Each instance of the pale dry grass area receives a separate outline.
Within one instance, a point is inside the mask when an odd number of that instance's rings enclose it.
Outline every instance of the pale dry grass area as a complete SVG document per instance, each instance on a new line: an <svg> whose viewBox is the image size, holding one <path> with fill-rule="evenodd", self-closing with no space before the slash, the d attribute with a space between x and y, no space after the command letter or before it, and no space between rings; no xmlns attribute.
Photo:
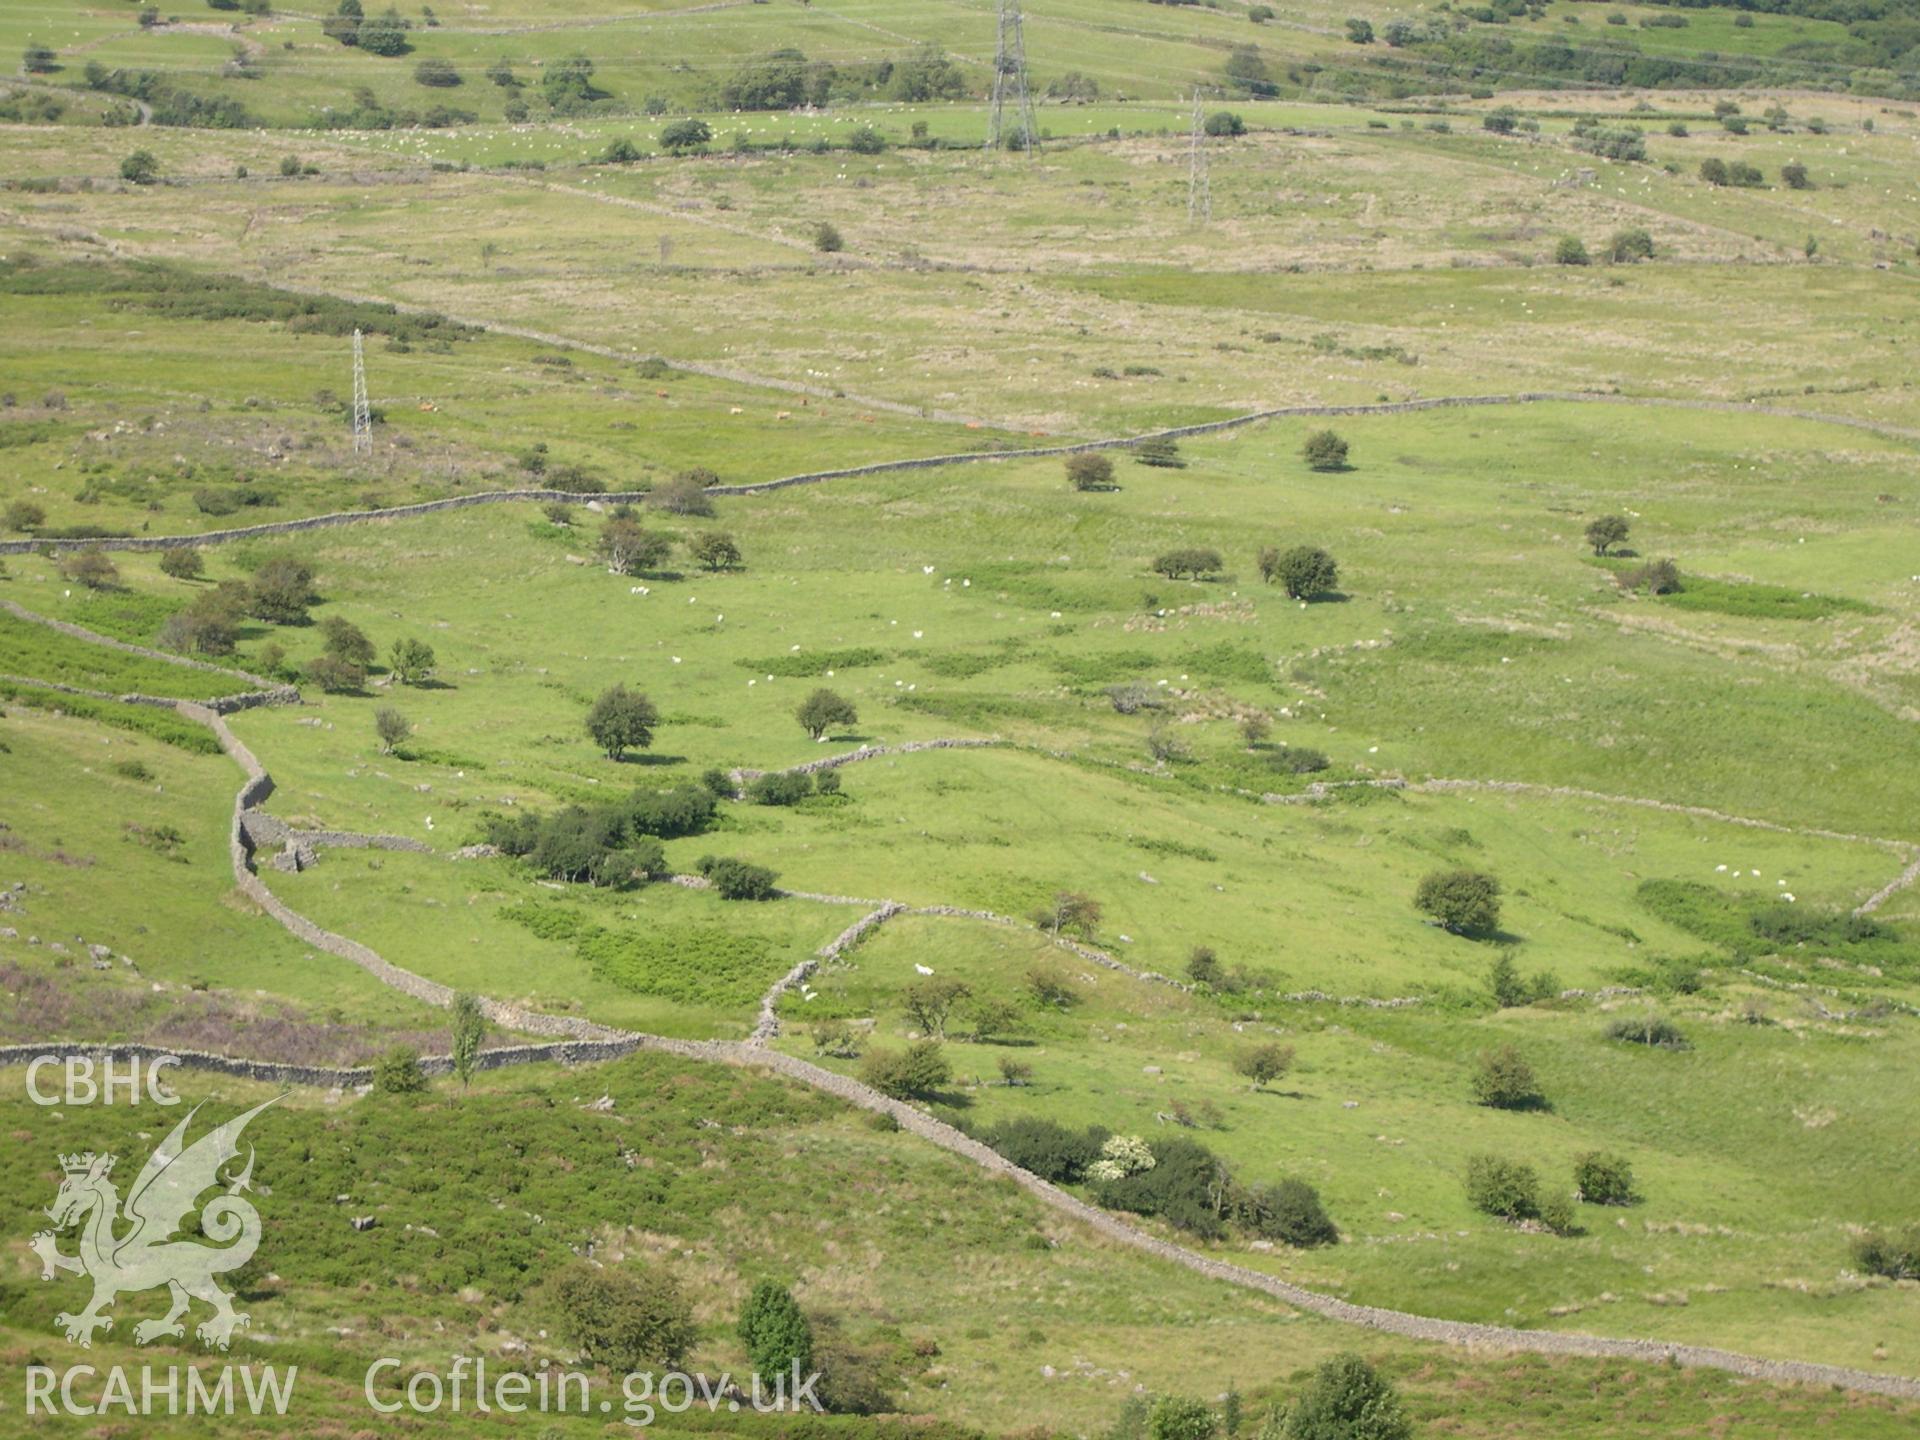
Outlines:
<svg viewBox="0 0 1920 1440"><path fill-rule="evenodd" d="M275 284L399 301L599 345L968 414L1040 434L1113 433L1276 406L1535 389L1617 390L1682 399L1756 399L1907 424L1917 419L1897 348L1920 313L1910 282L1852 263L1900 250L1920 211L1900 168L1912 149L1911 118L1899 113L1869 136L1856 123L1887 106L1821 106L1847 133L1670 138L1650 125L1654 165L1605 165L1554 140L1401 131L1258 135L1210 147L1213 222L1189 225L1187 145L1172 136L1063 148L1027 161L960 151L742 157L515 175L406 169L318 137L158 137L161 148L193 146L189 185L8 194L1 209L38 246L214 265ZM1696 178L1697 155L1795 153L1815 143L1839 180L1810 191L1713 191ZM1639 226L1655 235L1655 265L1575 268L1545 264L1560 236L1581 235L1596 253L1613 232ZM229 178L239 162L262 175L295 149L329 173L296 182ZM0 132L8 169L40 170L48 138ZM103 174L120 139L96 132L74 147L68 166ZM846 236L846 251L823 257L806 247L821 220ZM1816 228L1824 246L1816 264L1802 250ZM1130 365L1161 373L1104 379Z"/></svg>

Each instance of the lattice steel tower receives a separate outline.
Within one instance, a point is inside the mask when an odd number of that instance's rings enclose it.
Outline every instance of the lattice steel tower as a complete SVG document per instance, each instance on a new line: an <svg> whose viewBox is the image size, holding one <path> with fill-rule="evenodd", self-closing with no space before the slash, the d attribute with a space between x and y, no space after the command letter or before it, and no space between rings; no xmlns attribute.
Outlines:
<svg viewBox="0 0 1920 1440"><path fill-rule="evenodd" d="M1030 153L1039 148L1039 134L1029 87L1024 48L1022 15L1019 0L999 0L997 42L991 113L986 149L992 150L1013 143L1014 135L1009 131L1006 113L1011 102L1019 132L1019 146Z"/></svg>
<svg viewBox="0 0 1920 1440"><path fill-rule="evenodd" d="M364 368L362 333L357 327L353 334L353 451L357 454L371 454L373 448L370 425L370 410Z"/></svg>
<svg viewBox="0 0 1920 1440"><path fill-rule="evenodd" d="M1189 223L1205 223L1211 220L1210 181L1200 92L1197 86L1194 92L1190 150Z"/></svg>

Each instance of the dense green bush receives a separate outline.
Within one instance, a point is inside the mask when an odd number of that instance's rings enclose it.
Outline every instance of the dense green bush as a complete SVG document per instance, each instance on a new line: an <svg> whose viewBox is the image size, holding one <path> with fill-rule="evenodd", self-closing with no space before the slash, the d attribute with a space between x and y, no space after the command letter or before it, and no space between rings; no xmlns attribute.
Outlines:
<svg viewBox="0 0 1920 1440"><path fill-rule="evenodd" d="M869 1052L861 1064L860 1077L867 1085L895 1099L923 1097L936 1093L951 1081L951 1068L938 1041L924 1039L912 1042L902 1051L878 1049Z"/></svg>
<svg viewBox="0 0 1920 1440"><path fill-rule="evenodd" d="M1320 1364L1307 1388L1286 1409L1280 1430L1286 1440L1411 1440L1413 1429L1392 1386L1360 1355L1345 1352Z"/></svg>
<svg viewBox="0 0 1920 1440"><path fill-rule="evenodd" d="M1539 1213L1539 1182L1537 1173L1530 1165L1489 1154L1476 1154L1468 1158L1465 1181L1467 1196L1471 1204L1482 1212L1511 1220L1533 1218Z"/></svg>
<svg viewBox="0 0 1920 1440"><path fill-rule="evenodd" d="M1637 1199L1635 1180L1630 1163L1624 1157L1602 1152L1585 1152L1576 1157L1573 1170L1573 1180L1582 1200L1589 1204L1622 1206L1634 1203Z"/></svg>
<svg viewBox="0 0 1920 1440"><path fill-rule="evenodd" d="M1197 579L1219 573L1224 563L1219 551L1204 547L1182 547L1164 552L1153 560L1152 567L1156 572L1171 579L1190 577Z"/></svg>
<svg viewBox="0 0 1920 1440"><path fill-rule="evenodd" d="M1086 1130L1074 1130L1042 1117L1020 1117L1000 1122L978 1138L1010 1162L1053 1183L1074 1183L1084 1178L1086 1167L1099 1158L1100 1148L1111 1133L1100 1126Z"/></svg>
<svg viewBox="0 0 1920 1440"><path fill-rule="evenodd" d="M1317 471L1339 471L1347 468L1349 449L1348 442L1331 430L1321 430L1308 436L1302 447L1302 454L1309 467Z"/></svg>
<svg viewBox="0 0 1920 1440"><path fill-rule="evenodd" d="M683 1364L699 1336L690 1305L672 1276L665 1271L629 1264L613 1268L581 1262L563 1268L549 1283L544 1297L557 1313L559 1331L588 1358L616 1373L639 1371L653 1365L676 1366Z"/></svg>
<svg viewBox="0 0 1920 1440"><path fill-rule="evenodd" d="M1690 1048L1682 1031L1671 1021L1663 1017L1649 1015L1642 1017L1621 1017L1611 1022L1605 1032L1608 1038L1651 1047L1678 1050Z"/></svg>
<svg viewBox="0 0 1920 1440"><path fill-rule="evenodd" d="M159 562L160 571L169 577L184 580L199 579L205 570L204 560L199 550L191 547L183 547L164 551Z"/></svg>
<svg viewBox="0 0 1920 1440"><path fill-rule="evenodd" d="M1100 1183L1097 1192L1099 1203L1115 1209L1163 1218L1175 1227L1211 1240L1224 1237L1229 1180L1225 1164L1207 1148L1192 1140L1172 1139L1153 1148L1153 1167Z"/></svg>
<svg viewBox="0 0 1920 1440"><path fill-rule="evenodd" d="M427 1079L420 1066L417 1052L406 1046L397 1046L384 1053L374 1066L374 1088L380 1092L394 1094L415 1094L427 1089Z"/></svg>
<svg viewBox="0 0 1920 1440"><path fill-rule="evenodd" d="M723 899L760 901L775 898L777 875L772 869L736 858L706 856L698 864L699 872L710 880L716 893Z"/></svg>
<svg viewBox="0 0 1920 1440"><path fill-rule="evenodd" d="M796 718L808 735L817 741L833 730L858 725L858 714L852 703L832 690L823 687L815 690L800 704L795 713Z"/></svg>
<svg viewBox="0 0 1920 1440"><path fill-rule="evenodd" d="M759 776L745 787L745 796L752 803L769 806L789 806L797 803L815 791L812 776L804 772L776 771Z"/></svg>
<svg viewBox="0 0 1920 1440"><path fill-rule="evenodd" d="M1338 567L1333 557L1326 551L1317 547L1297 546L1278 554L1271 576L1262 575L1270 582L1278 579L1290 599L1308 599L1333 590L1338 582Z"/></svg>
<svg viewBox="0 0 1920 1440"><path fill-rule="evenodd" d="M328 694L351 694L359 692L365 685L366 675L364 667L328 654L323 654L307 662L304 672L308 679Z"/></svg>
<svg viewBox="0 0 1920 1440"><path fill-rule="evenodd" d="M1234 1191L1231 1203L1233 1219L1262 1238L1278 1240L1299 1249L1338 1243L1339 1231L1325 1210L1317 1191L1309 1183L1291 1177L1269 1184L1251 1186Z"/></svg>
<svg viewBox="0 0 1920 1440"><path fill-rule="evenodd" d="M1470 935L1494 932L1499 926L1501 888L1497 879L1489 874L1463 869L1429 873L1419 884L1414 900L1415 907L1451 933Z"/></svg>
<svg viewBox="0 0 1920 1440"><path fill-rule="evenodd" d="M589 709L585 723L588 732L611 760L619 761L628 748L645 748L651 745L654 727L658 724L658 712L649 698L642 693L628 691L624 684L616 684L601 693Z"/></svg>
<svg viewBox="0 0 1920 1440"><path fill-rule="evenodd" d="M1513 1046L1506 1045L1480 1055L1472 1081L1474 1095L1478 1104L1501 1109L1525 1109L1544 1108L1545 1101L1536 1076L1531 1067Z"/></svg>
<svg viewBox="0 0 1920 1440"><path fill-rule="evenodd" d="M1308 774L1322 772L1330 767L1329 757L1323 752L1312 747L1289 745L1283 745L1278 749L1268 752L1265 758L1271 768L1289 774Z"/></svg>
<svg viewBox="0 0 1920 1440"><path fill-rule="evenodd" d="M1920 1224L1911 1224L1901 1229L1877 1229L1866 1232L1854 1240L1851 1252L1854 1265L1863 1272L1896 1280L1920 1280Z"/></svg>
<svg viewBox="0 0 1920 1440"><path fill-rule="evenodd" d="M573 805L548 813L487 814L483 823L486 840L507 854L525 857L536 870L553 878L622 888L643 877L665 875L667 863L659 840L700 833L712 822L716 800L706 788L689 785L665 789L636 789L623 800L592 806Z"/></svg>
<svg viewBox="0 0 1920 1440"><path fill-rule="evenodd" d="M813 1367L813 1333L809 1322L789 1290L775 1282L765 1279L755 1285L737 1320L736 1333L751 1362L753 1372L771 1386L778 1378L809 1373Z"/></svg>
<svg viewBox="0 0 1920 1440"><path fill-rule="evenodd" d="M247 592L248 614L255 618L282 625L305 625L308 620L308 608L320 599L313 586L313 571L304 563L287 556L274 556L255 570Z"/></svg>

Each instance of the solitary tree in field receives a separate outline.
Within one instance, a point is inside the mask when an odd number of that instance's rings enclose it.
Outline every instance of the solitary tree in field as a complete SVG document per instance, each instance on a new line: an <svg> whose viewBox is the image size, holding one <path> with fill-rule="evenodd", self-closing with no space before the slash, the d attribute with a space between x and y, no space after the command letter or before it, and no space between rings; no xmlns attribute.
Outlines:
<svg viewBox="0 0 1920 1440"><path fill-rule="evenodd" d="M712 138L711 128L702 120L690 118L669 123L661 131L660 144L668 153L677 154L703 149Z"/></svg>
<svg viewBox="0 0 1920 1440"><path fill-rule="evenodd" d="M308 607L318 599L313 587L313 573L308 566L287 556L276 556L255 570L247 595L248 612L251 616L277 624L306 624Z"/></svg>
<svg viewBox="0 0 1920 1440"><path fill-rule="evenodd" d="M1630 533L1630 524L1625 517L1618 515L1603 515L1590 522L1585 529L1585 539L1591 545L1596 556L1605 556L1613 547L1625 543Z"/></svg>
<svg viewBox="0 0 1920 1440"><path fill-rule="evenodd" d="M1238 725L1243 738L1249 748L1256 748L1268 737L1272 728L1272 721L1266 713L1259 711L1249 711L1240 717Z"/></svg>
<svg viewBox="0 0 1920 1440"><path fill-rule="evenodd" d="M389 651L389 665L392 672L401 683L410 685L419 684L430 677L435 665L435 653L430 645L416 638L401 638L395 640Z"/></svg>
<svg viewBox="0 0 1920 1440"><path fill-rule="evenodd" d="M602 692L590 709L586 721L587 730L611 760L620 761L628 748L645 748L651 745L654 727L658 722L658 713L652 702L643 693L628 691L624 684L617 684Z"/></svg>
<svg viewBox="0 0 1920 1440"><path fill-rule="evenodd" d="M1105 490L1113 487L1113 467L1111 459L1104 454L1092 453L1070 455L1064 463L1067 478L1074 489L1080 491Z"/></svg>
<svg viewBox="0 0 1920 1440"><path fill-rule="evenodd" d="M1544 1100L1535 1072L1513 1046L1505 1045L1480 1055L1472 1081L1474 1096L1481 1105L1504 1109L1528 1109L1543 1106Z"/></svg>
<svg viewBox="0 0 1920 1440"><path fill-rule="evenodd" d="M1237 1073L1249 1079L1251 1089L1256 1090L1285 1074L1294 1061L1294 1051L1292 1047L1274 1043L1265 1043L1247 1050L1236 1059L1235 1066Z"/></svg>
<svg viewBox="0 0 1920 1440"><path fill-rule="evenodd" d="M857 712L851 702L825 687L814 690L797 708L796 717L811 738L817 741L835 727L858 724Z"/></svg>
<svg viewBox="0 0 1920 1440"><path fill-rule="evenodd" d="M1080 892L1059 891L1034 913L1035 922L1056 937L1064 932L1089 937L1096 931L1103 913L1100 902Z"/></svg>
<svg viewBox="0 0 1920 1440"><path fill-rule="evenodd" d="M1497 930L1500 917L1500 884L1493 875L1461 869L1429 873L1420 883L1414 901L1416 907L1446 930L1458 934L1478 934Z"/></svg>
<svg viewBox="0 0 1920 1440"><path fill-rule="evenodd" d="M1152 562L1153 569L1171 580L1188 576L1197 579L1219 572L1225 562L1218 551L1204 547L1182 547L1159 554Z"/></svg>
<svg viewBox="0 0 1920 1440"><path fill-rule="evenodd" d="M753 1373L765 1378L808 1372L813 1368L813 1337L810 1325L790 1291L772 1281L757 1282L737 1321L737 1334L752 1363Z"/></svg>
<svg viewBox="0 0 1920 1440"><path fill-rule="evenodd" d="M159 567L163 574L176 579L191 580L200 578L204 571L204 561L199 551L191 547L166 550L160 559Z"/></svg>
<svg viewBox="0 0 1920 1440"><path fill-rule="evenodd" d="M120 168L121 178L133 184L142 185L151 184L158 177L159 165L156 157L149 151L142 149L131 153L123 159Z"/></svg>
<svg viewBox="0 0 1920 1440"><path fill-rule="evenodd" d="M1302 453L1309 467L1317 471L1338 471L1346 468L1349 451L1348 443L1332 430L1323 430L1311 434L1303 444Z"/></svg>
<svg viewBox="0 0 1920 1440"><path fill-rule="evenodd" d="M109 557L98 548L88 547L60 561L60 572L69 580L91 590L100 590L112 587L119 578L117 568Z"/></svg>
<svg viewBox="0 0 1920 1440"><path fill-rule="evenodd" d="M613 573L624 575L651 570L663 562L671 550L671 543L665 536L644 530L637 522L628 518L616 517L606 521L597 544L598 551Z"/></svg>
<svg viewBox="0 0 1920 1440"><path fill-rule="evenodd" d="M742 556L738 546L729 533L716 531L704 533L694 539L689 548L693 558L710 571L734 568L741 564Z"/></svg>
<svg viewBox="0 0 1920 1440"><path fill-rule="evenodd" d="M1270 579L1278 579L1290 599L1307 599L1332 590L1338 583L1337 563L1327 551L1316 547L1296 546L1280 554L1275 561Z"/></svg>
<svg viewBox="0 0 1920 1440"><path fill-rule="evenodd" d="M326 654L334 659L364 668L374 661L376 652L372 642L360 628L344 618L336 615L328 617L321 626Z"/></svg>
<svg viewBox="0 0 1920 1440"><path fill-rule="evenodd" d="M397 708L383 706L376 710L374 717L375 728L383 754L392 754L396 748L411 733L411 725Z"/></svg>
<svg viewBox="0 0 1920 1440"><path fill-rule="evenodd" d="M470 1083L481 1044L487 1032L488 1022L478 996L470 993L456 994L452 1009L452 1029L451 1056L455 1073L464 1088Z"/></svg>
<svg viewBox="0 0 1920 1440"><path fill-rule="evenodd" d="M963 982L945 977L923 976L908 985L902 995L902 1009L921 1034L938 1039L945 1038L947 1022L955 1006L970 994L970 988Z"/></svg>

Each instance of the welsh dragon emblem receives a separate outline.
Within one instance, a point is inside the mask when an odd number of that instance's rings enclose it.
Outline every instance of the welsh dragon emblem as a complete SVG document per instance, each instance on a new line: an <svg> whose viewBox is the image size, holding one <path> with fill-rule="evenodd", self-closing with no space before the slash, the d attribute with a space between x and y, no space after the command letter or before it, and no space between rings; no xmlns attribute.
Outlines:
<svg viewBox="0 0 1920 1440"><path fill-rule="evenodd" d="M111 1177L117 1156L89 1153L60 1156L64 1177L53 1205L46 1212L54 1227L36 1234L30 1245L43 1263L42 1280L52 1281L61 1270L87 1275L95 1285L91 1302L79 1314L61 1313L55 1318L68 1340L89 1348L95 1331L110 1330L114 1322L106 1310L120 1294L167 1286L172 1301L164 1318L142 1321L133 1328L136 1344L185 1334L182 1319L194 1298L212 1306L215 1313L195 1330L204 1344L227 1349L234 1329L249 1322L214 1278L244 1265L258 1247L262 1227L256 1209L240 1193L250 1189L254 1156L249 1146L246 1166L236 1174L222 1173L239 1155L239 1138L248 1123L275 1100L269 1100L185 1145L184 1139L197 1105L155 1149L131 1184L124 1207ZM78 1255L68 1256L57 1250L57 1232L79 1225ZM176 1235L197 1207L200 1232L211 1245ZM225 1190L198 1207L200 1195L219 1185Z"/></svg>

